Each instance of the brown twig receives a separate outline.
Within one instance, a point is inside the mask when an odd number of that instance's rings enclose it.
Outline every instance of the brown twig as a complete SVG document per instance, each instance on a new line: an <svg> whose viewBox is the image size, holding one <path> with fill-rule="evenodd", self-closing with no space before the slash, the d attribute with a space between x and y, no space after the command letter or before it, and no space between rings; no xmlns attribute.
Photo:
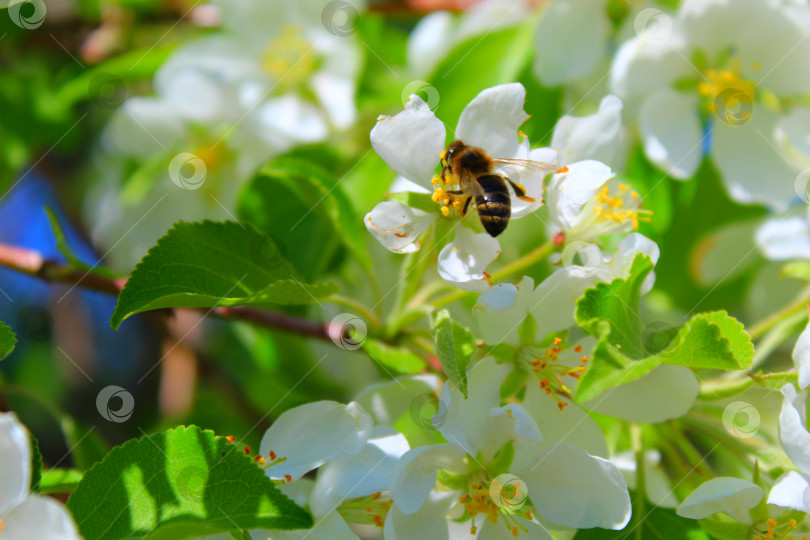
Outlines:
<svg viewBox="0 0 810 540"><path fill-rule="evenodd" d="M47 259L39 252L32 250L0 243L0 266L12 269L48 282L76 285L82 288L95 290L111 294L118 295L127 281L123 279L115 280L106 278L90 272L85 272L59 262ZM341 325L314 321L287 314L243 307L216 307L211 312L221 318L243 320L264 327L289 331L297 334L326 340L339 339L344 331Z"/></svg>

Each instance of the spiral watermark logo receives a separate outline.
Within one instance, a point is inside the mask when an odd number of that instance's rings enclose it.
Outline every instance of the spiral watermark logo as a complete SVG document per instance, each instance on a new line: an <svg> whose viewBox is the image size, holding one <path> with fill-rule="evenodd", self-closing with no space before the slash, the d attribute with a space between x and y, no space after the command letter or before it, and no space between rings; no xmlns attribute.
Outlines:
<svg viewBox="0 0 810 540"><path fill-rule="evenodd" d="M367 325L361 318L353 314L347 313L341 313L333 318L328 327L328 333L334 344L340 348L346 350L356 350L361 347L367 335Z"/></svg>
<svg viewBox="0 0 810 540"><path fill-rule="evenodd" d="M505 473L497 476L490 484L489 490L492 501L501 509L515 511L520 509L525 503L528 498L528 489L526 483L521 479L514 475Z"/></svg>
<svg viewBox="0 0 810 540"><path fill-rule="evenodd" d="M728 432L738 438L750 438L754 436L758 430L760 423L760 412L752 405L743 401L736 401L726 406L723 412L722 421L724 426Z"/></svg>
<svg viewBox="0 0 810 540"><path fill-rule="evenodd" d="M410 96L415 94L421 98L422 102L416 102L416 108L420 110L426 107L431 111L436 111L439 105L440 97L438 90L428 82L420 80L415 80L408 83L403 89L401 95L402 106L405 106L410 100Z"/></svg>
<svg viewBox="0 0 810 540"><path fill-rule="evenodd" d="M107 73L99 73L92 78L89 84L88 89L90 100L100 107L106 109L114 109L123 103L127 92L127 88L124 80L115 75Z"/></svg>
<svg viewBox="0 0 810 540"><path fill-rule="evenodd" d="M111 385L102 389L97 396L96 403L98 411L102 417L111 422L118 423L122 423L128 420L133 414L135 401L131 393L119 386ZM120 406L112 400L120 401Z"/></svg>
<svg viewBox="0 0 810 540"><path fill-rule="evenodd" d="M634 19L634 28L636 35L653 42L661 42L666 40L672 35L673 23L671 17L659 9L653 8L646 8L639 12Z"/></svg>
<svg viewBox="0 0 810 540"><path fill-rule="evenodd" d="M562 252L561 263L563 267L580 267L579 272L584 276L590 276L595 274L598 270L602 262L601 250L596 245L581 241L573 241L566 245Z"/></svg>
<svg viewBox="0 0 810 540"><path fill-rule="evenodd" d="M736 126L746 123L751 119L754 102L753 96L748 92L739 89L731 88L727 88L717 95L714 102L715 113L720 120L727 124Z"/></svg>
<svg viewBox="0 0 810 540"><path fill-rule="evenodd" d="M342 0L334 0L326 5L322 11L321 16L321 20L324 27L327 31L339 37L346 37L354 33L356 26L356 20L358 16L358 10L351 4Z"/></svg>
<svg viewBox="0 0 810 540"><path fill-rule="evenodd" d="M18 0L10 0L7 5L8 9L8 13L13 23L19 27L29 30L39 28L44 22L46 14L46 6L44 0L25 0L21 2Z"/></svg>
<svg viewBox="0 0 810 540"><path fill-rule="evenodd" d="M447 405L434 394L430 393L424 393L413 399L409 407L409 415L415 424L425 430L435 430L441 428L445 422L447 414Z"/></svg>
<svg viewBox="0 0 810 540"><path fill-rule="evenodd" d="M28 340L37 342L46 341L50 339L53 333L53 320L52 316L48 310L41 306L35 305L31 305L23 308L17 313L15 331L19 337Z"/></svg>
<svg viewBox="0 0 810 540"><path fill-rule="evenodd" d="M668 346L678 331L679 327L660 321L649 323L644 329L642 335L642 340L644 348L648 355L658 355L671 356L674 351L665 352Z"/></svg>
<svg viewBox="0 0 810 540"><path fill-rule="evenodd" d="M810 204L810 167L801 171L796 177L794 183L794 190L797 196L806 204Z"/></svg>
<svg viewBox="0 0 810 540"><path fill-rule="evenodd" d="M202 502L205 491L207 476L205 472L202 468L195 466L187 466L179 473L176 483L180 496L192 502Z"/></svg>
<svg viewBox="0 0 810 540"><path fill-rule="evenodd" d="M205 180L207 172L207 168L205 162L200 158L193 154L184 152L176 155L171 161L168 168L169 175L173 183L182 189L191 190L199 189L203 184Z"/></svg>
<svg viewBox="0 0 810 540"><path fill-rule="evenodd" d="M251 260L259 266L269 270L273 270L280 267L284 264L286 251L286 246L279 236L262 233L257 233L248 246L249 256Z"/></svg>

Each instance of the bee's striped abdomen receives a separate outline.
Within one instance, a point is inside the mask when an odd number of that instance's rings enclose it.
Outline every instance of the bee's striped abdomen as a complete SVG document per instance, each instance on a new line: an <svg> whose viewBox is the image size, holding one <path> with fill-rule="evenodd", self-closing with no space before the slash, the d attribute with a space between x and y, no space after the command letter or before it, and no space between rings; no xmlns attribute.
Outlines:
<svg viewBox="0 0 810 540"><path fill-rule="evenodd" d="M505 181L499 175L483 175L478 177L477 181L484 193L476 197L476 204L480 219L487 233L494 237L503 232L508 225L511 213L511 199Z"/></svg>

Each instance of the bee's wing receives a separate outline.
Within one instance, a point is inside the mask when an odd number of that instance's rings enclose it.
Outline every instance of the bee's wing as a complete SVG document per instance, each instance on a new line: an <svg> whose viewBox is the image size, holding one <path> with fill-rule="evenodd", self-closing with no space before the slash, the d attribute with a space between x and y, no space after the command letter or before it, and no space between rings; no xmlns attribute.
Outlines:
<svg viewBox="0 0 810 540"><path fill-rule="evenodd" d="M494 158L492 161L497 164L508 165L513 165L539 171L554 172L560 169L559 165L552 163L532 160L518 159Z"/></svg>
<svg viewBox="0 0 810 540"><path fill-rule="evenodd" d="M463 193L474 198L485 194L474 173L466 169L462 169L459 184Z"/></svg>

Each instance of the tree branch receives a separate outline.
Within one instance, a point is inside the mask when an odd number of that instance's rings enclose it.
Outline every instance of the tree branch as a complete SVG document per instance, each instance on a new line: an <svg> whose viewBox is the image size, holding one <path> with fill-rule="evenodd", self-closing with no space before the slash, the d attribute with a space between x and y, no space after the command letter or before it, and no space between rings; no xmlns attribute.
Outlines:
<svg viewBox="0 0 810 540"><path fill-rule="evenodd" d="M46 259L41 253L28 249L0 243L0 266L5 267L48 282L74 285L87 289L118 295L125 284L126 279L112 280L89 272L85 272L53 260ZM226 319L236 319L250 322L257 325L273 329L280 329L306 336L327 340L340 337L344 331L341 325L314 321L283 313L267 311L243 307L223 307L215 307L211 312L217 316Z"/></svg>

